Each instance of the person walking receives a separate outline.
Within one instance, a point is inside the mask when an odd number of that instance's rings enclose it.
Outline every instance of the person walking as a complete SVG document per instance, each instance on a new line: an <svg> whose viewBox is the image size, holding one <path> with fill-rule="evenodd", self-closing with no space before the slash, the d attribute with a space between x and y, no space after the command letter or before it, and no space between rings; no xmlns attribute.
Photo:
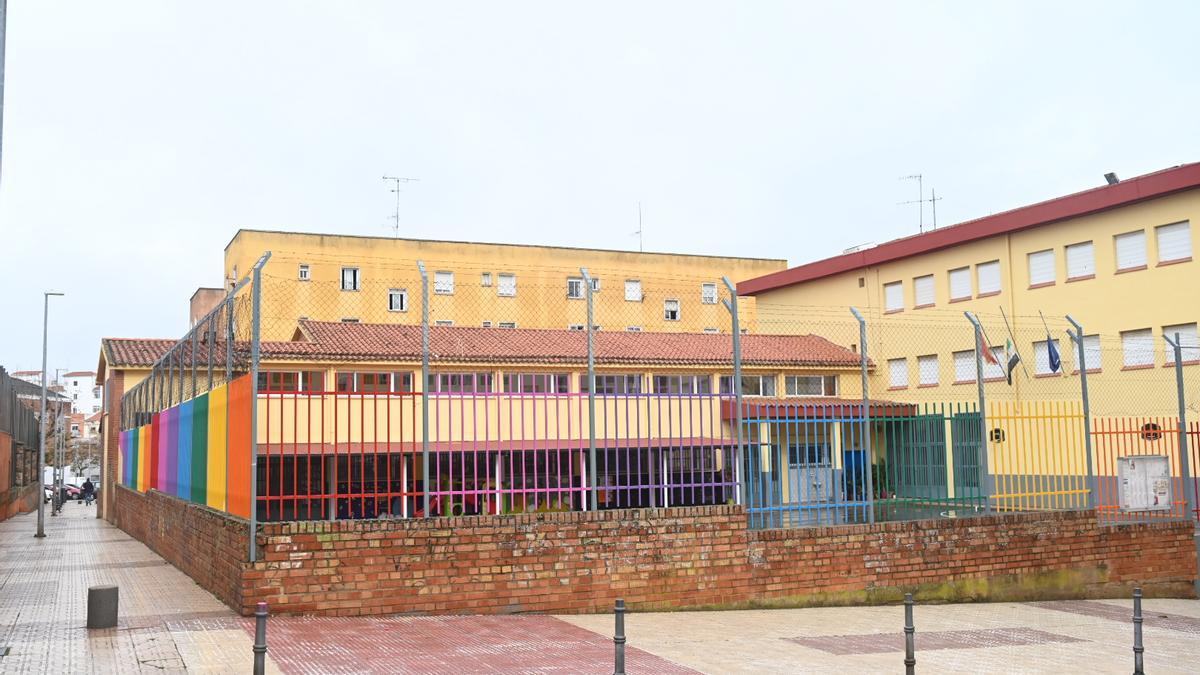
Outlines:
<svg viewBox="0 0 1200 675"><path fill-rule="evenodd" d="M94 492L95 486L89 479L85 479L85 481L81 487L83 497L86 505L91 506L95 498Z"/></svg>

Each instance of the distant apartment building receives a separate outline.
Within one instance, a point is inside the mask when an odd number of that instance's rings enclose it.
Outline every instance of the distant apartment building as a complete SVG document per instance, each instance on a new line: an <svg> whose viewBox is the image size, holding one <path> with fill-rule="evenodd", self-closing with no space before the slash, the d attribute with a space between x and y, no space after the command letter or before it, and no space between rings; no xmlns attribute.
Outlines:
<svg viewBox="0 0 1200 675"><path fill-rule="evenodd" d="M72 371L63 374L59 380L64 395L71 400L75 412L88 416L100 412L102 398L100 389L96 381L96 373L92 371Z"/></svg>

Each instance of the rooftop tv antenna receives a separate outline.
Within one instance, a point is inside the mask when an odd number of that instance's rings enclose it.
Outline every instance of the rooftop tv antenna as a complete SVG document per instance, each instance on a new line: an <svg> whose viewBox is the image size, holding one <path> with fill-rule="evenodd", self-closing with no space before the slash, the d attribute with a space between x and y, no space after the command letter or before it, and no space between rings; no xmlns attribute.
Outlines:
<svg viewBox="0 0 1200 675"><path fill-rule="evenodd" d="M937 197L935 189L931 189L931 198L925 199L923 195L923 177L920 173L901 177L900 180L916 180L918 183L918 199L898 203L898 205L907 205L915 203L919 204L919 232L923 232L923 206L926 201L932 204L933 222L932 228L936 230L936 204L941 198Z"/></svg>
<svg viewBox="0 0 1200 675"><path fill-rule="evenodd" d="M396 195L395 202L395 210L394 215L390 218L394 221L392 226L394 237L399 238L400 222L400 201L401 183L418 182L419 178L394 177L385 175L381 178L386 181L394 181L394 186L389 190Z"/></svg>
<svg viewBox="0 0 1200 675"><path fill-rule="evenodd" d="M642 212L641 203L639 200L638 205L638 230L632 233L631 236L637 235L639 239L639 252L644 252L643 241Z"/></svg>

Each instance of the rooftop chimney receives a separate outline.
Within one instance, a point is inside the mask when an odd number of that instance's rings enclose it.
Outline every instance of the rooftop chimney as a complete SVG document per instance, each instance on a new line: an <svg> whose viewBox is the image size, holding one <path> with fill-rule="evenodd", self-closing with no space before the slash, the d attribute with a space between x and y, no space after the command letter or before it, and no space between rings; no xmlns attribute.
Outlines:
<svg viewBox="0 0 1200 675"><path fill-rule="evenodd" d="M1108 185L1116 185L1119 181L1119 179L1114 172L1110 172L1103 175Z"/></svg>

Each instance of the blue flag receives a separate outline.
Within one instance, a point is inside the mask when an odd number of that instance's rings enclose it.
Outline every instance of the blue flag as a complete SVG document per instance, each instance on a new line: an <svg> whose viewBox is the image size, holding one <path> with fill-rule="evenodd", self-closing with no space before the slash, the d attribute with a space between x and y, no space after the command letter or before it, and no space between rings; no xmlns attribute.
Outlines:
<svg viewBox="0 0 1200 675"><path fill-rule="evenodd" d="M1055 345L1055 342L1048 333L1047 338L1047 346L1049 365L1051 372L1058 372L1061 368L1061 360L1060 355Z"/></svg>

